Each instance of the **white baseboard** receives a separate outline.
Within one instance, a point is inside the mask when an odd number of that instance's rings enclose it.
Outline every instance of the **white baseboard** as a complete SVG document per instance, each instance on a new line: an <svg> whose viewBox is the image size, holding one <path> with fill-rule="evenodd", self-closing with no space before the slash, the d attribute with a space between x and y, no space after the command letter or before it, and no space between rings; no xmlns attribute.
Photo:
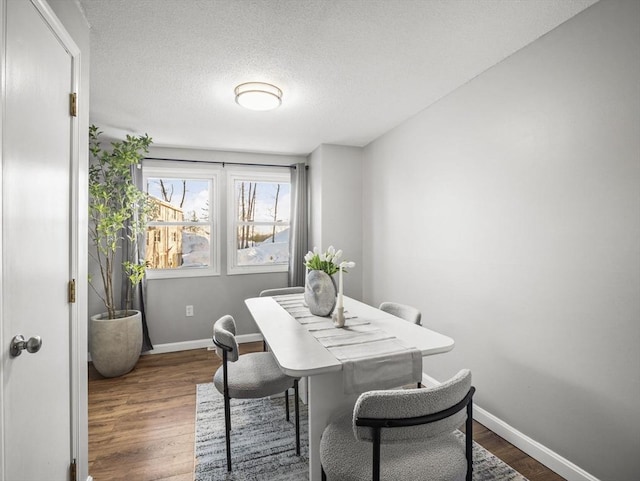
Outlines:
<svg viewBox="0 0 640 481"><path fill-rule="evenodd" d="M154 345L153 349L142 354L157 354L182 351L186 350L206 348L213 348L213 343L211 338L207 339L203 339L172 343L160 344ZM261 341L263 340L262 335L258 333L235 336L238 344Z"/></svg>
<svg viewBox="0 0 640 481"><path fill-rule="evenodd" d="M474 419L539 462L566 479L570 481L599 481L599 479L585 471L580 467L529 437L493 415L474 403L473 409L474 413ZM424 373L422 384L428 387L438 386L440 382Z"/></svg>
<svg viewBox="0 0 640 481"><path fill-rule="evenodd" d="M196 340L172 343L160 344L155 345L152 350L142 353L142 355L148 355L166 353L188 350L205 348L212 349L213 345L212 339L199 339L201 340ZM239 344L245 343L262 341L263 339L262 335L258 333L254 333L252 334L238 335L236 338ZM88 352L88 362L91 362L91 356Z"/></svg>
<svg viewBox="0 0 640 481"><path fill-rule="evenodd" d="M483 425L555 472L566 479L572 481L599 481L599 479L585 471L580 467L514 428L485 410L474 403L474 419Z"/></svg>

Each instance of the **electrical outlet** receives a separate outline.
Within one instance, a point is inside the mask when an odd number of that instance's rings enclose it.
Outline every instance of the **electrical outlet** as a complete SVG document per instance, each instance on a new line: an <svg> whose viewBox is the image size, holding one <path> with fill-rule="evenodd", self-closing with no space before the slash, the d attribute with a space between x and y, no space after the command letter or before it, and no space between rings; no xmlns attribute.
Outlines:
<svg viewBox="0 0 640 481"><path fill-rule="evenodd" d="M186 308L186 315L187 317L191 317L194 316L194 310L193 305L187 305Z"/></svg>

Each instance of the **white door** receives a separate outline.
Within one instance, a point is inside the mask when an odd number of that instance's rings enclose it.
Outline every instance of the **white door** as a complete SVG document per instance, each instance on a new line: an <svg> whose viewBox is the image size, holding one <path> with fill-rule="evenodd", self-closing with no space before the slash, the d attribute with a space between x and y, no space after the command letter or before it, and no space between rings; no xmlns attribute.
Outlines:
<svg viewBox="0 0 640 481"><path fill-rule="evenodd" d="M69 103L74 81L73 58L62 43L43 12L43 1L5 0L5 94L3 128L2 177L2 385L3 434L2 479L6 481L56 481L70 479L70 463L73 457L71 381L71 343L73 318L67 292L72 270L72 245L71 226L73 120L70 114ZM33 354L24 349L18 357L10 354L10 342L15 335L23 335L25 339L40 335L42 342L41 349Z"/></svg>

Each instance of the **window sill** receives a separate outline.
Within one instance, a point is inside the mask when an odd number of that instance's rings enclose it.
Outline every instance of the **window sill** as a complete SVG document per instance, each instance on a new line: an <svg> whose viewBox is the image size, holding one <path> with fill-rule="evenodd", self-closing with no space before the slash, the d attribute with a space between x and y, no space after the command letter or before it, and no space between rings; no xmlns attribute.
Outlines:
<svg viewBox="0 0 640 481"><path fill-rule="evenodd" d="M227 271L227 275L238 275L255 274L278 273L284 273L288 272L288 264L282 264L280 265L250 266L236 267L229 267Z"/></svg>
<svg viewBox="0 0 640 481"><path fill-rule="evenodd" d="M181 278L204 277L220 276L219 271L211 268L199 268L195 267L193 268L171 269L147 269L146 274L148 280L163 279L176 279Z"/></svg>

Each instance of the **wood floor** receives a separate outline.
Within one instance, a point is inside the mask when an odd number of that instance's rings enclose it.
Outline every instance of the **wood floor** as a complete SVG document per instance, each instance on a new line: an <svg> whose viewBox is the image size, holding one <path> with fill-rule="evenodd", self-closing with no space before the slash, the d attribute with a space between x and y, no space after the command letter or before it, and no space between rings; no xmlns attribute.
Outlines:
<svg viewBox="0 0 640 481"><path fill-rule="evenodd" d="M214 353L205 349L143 356L134 371L118 379L104 379L89 365L89 473L95 481L149 481L153 480L176 481L193 481L195 416L195 386L199 383L211 382L212 375L220 363ZM474 439L532 481L562 481L563 479L478 423L474 423ZM241 345L241 353L262 350L261 342Z"/></svg>

